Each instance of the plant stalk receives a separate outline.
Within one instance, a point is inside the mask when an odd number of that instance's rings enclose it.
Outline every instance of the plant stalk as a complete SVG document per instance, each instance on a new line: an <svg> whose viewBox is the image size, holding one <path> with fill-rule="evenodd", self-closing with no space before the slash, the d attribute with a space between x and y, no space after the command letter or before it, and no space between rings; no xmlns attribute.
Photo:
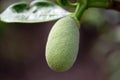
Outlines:
<svg viewBox="0 0 120 80"><path fill-rule="evenodd" d="M87 1L85 0L78 0L78 2L75 12L75 16L79 21L81 17L84 12L87 8Z"/></svg>

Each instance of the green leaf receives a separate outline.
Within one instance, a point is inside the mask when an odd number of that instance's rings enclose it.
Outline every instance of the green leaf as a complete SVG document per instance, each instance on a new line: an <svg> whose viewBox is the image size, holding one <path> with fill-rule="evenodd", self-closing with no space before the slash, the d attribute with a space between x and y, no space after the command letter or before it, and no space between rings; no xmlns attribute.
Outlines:
<svg viewBox="0 0 120 80"><path fill-rule="evenodd" d="M6 9L0 16L1 20L5 22L12 23L16 22L19 23L30 23L45 22L52 21L60 18L70 14L71 13L63 9L54 3L47 0L36 0L34 1L29 4L25 2L20 2L13 4Z"/></svg>

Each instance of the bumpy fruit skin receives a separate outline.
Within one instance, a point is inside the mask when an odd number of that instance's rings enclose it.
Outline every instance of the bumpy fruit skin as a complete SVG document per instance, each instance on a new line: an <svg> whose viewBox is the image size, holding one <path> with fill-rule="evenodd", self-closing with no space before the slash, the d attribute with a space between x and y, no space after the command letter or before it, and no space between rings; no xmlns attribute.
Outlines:
<svg viewBox="0 0 120 80"><path fill-rule="evenodd" d="M71 68L75 61L78 53L79 43L79 25L76 19L73 18L69 16L65 17L56 22L56 23L51 30L49 35L48 38L47 44L46 47L46 58L48 65L53 71L60 72L66 71Z"/></svg>

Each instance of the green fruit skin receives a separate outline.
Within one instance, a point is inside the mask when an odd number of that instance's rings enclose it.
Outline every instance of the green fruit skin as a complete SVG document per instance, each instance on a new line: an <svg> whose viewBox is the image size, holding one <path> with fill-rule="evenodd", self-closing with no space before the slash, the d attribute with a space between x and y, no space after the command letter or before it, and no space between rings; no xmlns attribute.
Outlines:
<svg viewBox="0 0 120 80"><path fill-rule="evenodd" d="M63 18L59 20L58 20L51 30L49 35L48 38L47 44L46 47L46 60L48 64L49 67L54 71L58 72L62 72L66 71L71 68L75 61L78 53L79 45L79 23L78 25L77 20L69 16L67 16Z"/></svg>

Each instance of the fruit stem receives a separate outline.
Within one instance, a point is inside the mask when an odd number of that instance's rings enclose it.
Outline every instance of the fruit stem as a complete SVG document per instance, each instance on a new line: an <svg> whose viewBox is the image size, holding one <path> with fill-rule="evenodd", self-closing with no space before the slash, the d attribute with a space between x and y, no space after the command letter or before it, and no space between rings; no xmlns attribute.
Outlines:
<svg viewBox="0 0 120 80"><path fill-rule="evenodd" d="M79 4L78 2L77 7L74 14L75 14L75 16L79 21L81 17L84 12L87 8L87 1L85 0L78 0Z"/></svg>

